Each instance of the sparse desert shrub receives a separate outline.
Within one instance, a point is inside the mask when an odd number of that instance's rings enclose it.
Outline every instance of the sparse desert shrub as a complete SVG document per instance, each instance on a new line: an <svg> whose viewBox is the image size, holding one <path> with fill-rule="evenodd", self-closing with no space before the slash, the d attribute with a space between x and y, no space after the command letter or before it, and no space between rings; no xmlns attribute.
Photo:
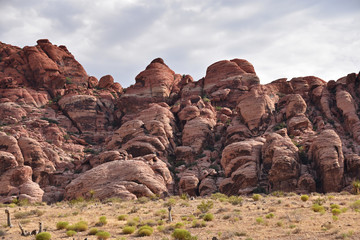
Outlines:
<svg viewBox="0 0 360 240"><path fill-rule="evenodd" d="M137 203L144 204L150 201L150 199L148 197L144 196L139 198L136 200Z"/></svg>
<svg viewBox="0 0 360 240"><path fill-rule="evenodd" d="M98 231L100 232L96 233L97 239L101 240L105 240L111 237L110 233L105 231Z"/></svg>
<svg viewBox="0 0 360 240"><path fill-rule="evenodd" d="M308 201L309 197L308 195L302 195L301 198L302 201L304 202Z"/></svg>
<svg viewBox="0 0 360 240"><path fill-rule="evenodd" d="M279 221L275 224L279 227L282 227L283 226L283 222L281 221Z"/></svg>
<svg viewBox="0 0 360 240"><path fill-rule="evenodd" d="M353 190L354 188L354 193L358 195L359 193L360 195L360 180L356 180L352 182Z"/></svg>
<svg viewBox="0 0 360 240"><path fill-rule="evenodd" d="M255 219L258 224L260 224L264 223L264 221L262 217L259 217Z"/></svg>
<svg viewBox="0 0 360 240"><path fill-rule="evenodd" d="M38 216L42 216L44 213L45 212L37 209L36 209L34 210L33 210L25 212L18 212L14 214L15 219L20 219L28 217L35 215Z"/></svg>
<svg viewBox="0 0 360 240"><path fill-rule="evenodd" d="M58 222L56 225L56 227L58 230L62 229L66 229L66 227L70 224L68 222L60 221L62 222Z"/></svg>
<svg viewBox="0 0 360 240"><path fill-rule="evenodd" d="M82 232L87 230L88 229L88 225L87 222L83 221L81 221L77 223L72 225L69 225L65 228L68 230L72 230L78 232Z"/></svg>
<svg viewBox="0 0 360 240"><path fill-rule="evenodd" d="M152 235L154 230L153 229L153 228L147 225L140 227L138 231L138 236L150 236Z"/></svg>
<svg viewBox="0 0 360 240"><path fill-rule="evenodd" d="M270 213L266 215L266 217L267 219L274 218L275 214L274 216L274 213Z"/></svg>
<svg viewBox="0 0 360 240"><path fill-rule="evenodd" d="M184 200L189 200L189 195L186 193L182 193L180 196L181 199Z"/></svg>
<svg viewBox="0 0 360 240"><path fill-rule="evenodd" d="M165 219L167 216L167 210L165 209L161 209L155 212L155 216L160 216L161 219Z"/></svg>
<svg viewBox="0 0 360 240"><path fill-rule="evenodd" d="M340 209L340 206L337 204L331 204L330 207L332 209Z"/></svg>
<svg viewBox="0 0 360 240"><path fill-rule="evenodd" d="M206 227L206 222L204 221L198 222L197 220L193 220L192 225L193 228L199 228Z"/></svg>
<svg viewBox="0 0 360 240"><path fill-rule="evenodd" d="M163 205L166 207L172 207L176 205L176 199L174 198L169 198L168 201Z"/></svg>
<svg viewBox="0 0 360 240"><path fill-rule="evenodd" d="M261 196L260 194L253 194L253 196L252 197L254 201L256 201L260 200Z"/></svg>
<svg viewBox="0 0 360 240"><path fill-rule="evenodd" d="M272 194L270 195L277 197L283 197L284 196L284 192L282 191L275 191L270 193Z"/></svg>
<svg viewBox="0 0 360 240"><path fill-rule="evenodd" d="M278 123L278 124L274 126L273 130L275 131L285 128L287 128L287 126L285 122L280 122L282 123Z"/></svg>
<svg viewBox="0 0 360 240"><path fill-rule="evenodd" d="M128 216L123 214L124 215L119 215L118 218L119 221L123 221L127 219Z"/></svg>
<svg viewBox="0 0 360 240"><path fill-rule="evenodd" d="M184 223L180 222L177 223L173 226L176 228L183 228L184 227Z"/></svg>
<svg viewBox="0 0 360 240"><path fill-rule="evenodd" d="M66 233L67 236L71 237L77 234L77 232L73 230L68 230Z"/></svg>
<svg viewBox="0 0 360 240"><path fill-rule="evenodd" d="M213 205L213 201L209 200L205 202L204 199L197 207L202 213L206 213L207 212L212 208L214 204Z"/></svg>
<svg viewBox="0 0 360 240"><path fill-rule="evenodd" d="M353 210L358 211L360 210L360 200L357 200L350 205L350 206Z"/></svg>
<svg viewBox="0 0 360 240"><path fill-rule="evenodd" d="M157 231L162 232L164 232L165 228L164 226L158 226L157 229Z"/></svg>
<svg viewBox="0 0 360 240"><path fill-rule="evenodd" d="M233 205L237 205L242 204L243 199L241 198L243 197L237 196L230 196L228 199L229 202Z"/></svg>
<svg viewBox="0 0 360 240"><path fill-rule="evenodd" d="M335 209L331 209L333 210L331 211L334 216L340 215L342 212L340 209L336 208L333 208Z"/></svg>
<svg viewBox="0 0 360 240"><path fill-rule="evenodd" d="M316 204L313 204L311 208L314 212L318 212L323 213L325 212L325 208L321 205L314 203Z"/></svg>
<svg viewBox="0 0 360 240"><path fill-rule="evenodd" d="M207 213L203 216L203 220L206 221L212 221L214 219L214 215L211 213Z"/></svg>
<svg viewBox="0 0 360 240"><path fill-rule="evenodd" d="M91 228L89 232L89 235L97 235L95 234L99 232L100 231L96 228Z"/></svg>
<svg viewBox="0 0 360 240"><path fill-rule="evenodd" d="M37 234L35 238L37 240L50 240L51 238L51 234L47 232L44 232Z"/></svg>
<svg viewBox="0 0 360 240"><path fill-rule="evenodd" d="M196 240L197 238L196 236L192 236L190 232L184 229L175 229L173 233L172 232L172 237L176 240Z"/></svg>
<svg viewBox="0 0 360 240"><path fill-rule="evenodd" d="M224 202L228 200L228 196L224 194L217 192L219 193L215 193L211 195L211 199L215 200L219 200L220 202Z"/></svg>
<svg viewBox="0 0 360 240"><path fill-rule="evenodd" d="M313 204L324 205L322 204L326 203L326 198L322 198L318 197L317 199L313 200Z"/></svg>
<svg viewBox="0 0 360 240"><path fill-rule="evenodd" d="M125 226L122 230L123 233L126 234L131 234L135 232L136 228L137 227L131 226Z"/></svg>
<svg viewBox="0 0 360 240"><path fill-rule="evenodd" d="M100 220L96 223L96 226L102 226L107 224L107 220L106 216L102 216L98 219Z"/></svg>

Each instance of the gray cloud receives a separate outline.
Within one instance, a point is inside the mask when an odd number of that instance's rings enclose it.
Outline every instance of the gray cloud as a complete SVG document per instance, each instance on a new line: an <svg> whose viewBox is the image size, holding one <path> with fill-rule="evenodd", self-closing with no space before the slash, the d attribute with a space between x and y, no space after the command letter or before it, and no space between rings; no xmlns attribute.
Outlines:
<svg viewBox="0 0 360 240"><path fill-rule="evenodd" d="M42 38L49 38L53 43L66 45L89 74L99 78L106 74L110 74L125 87L133 84L135 76L147 66L152 59L160 56L176 72L190 74L196 79L204 77L208 65L223 59L244 58L253 63L262 83L268 82L283 77L314 75L326 80L335 79L359 70L360 56L360 2L356 0L322 0L318 1L306 0L302 1L288 0L226 0L222 1L208 0L158 0L154 1L138 0L96 0L92 1L82 0L75 1L67 0L16 0L10 1L0 0L0 41L20 46L34 45L36 40Z"/></svg>

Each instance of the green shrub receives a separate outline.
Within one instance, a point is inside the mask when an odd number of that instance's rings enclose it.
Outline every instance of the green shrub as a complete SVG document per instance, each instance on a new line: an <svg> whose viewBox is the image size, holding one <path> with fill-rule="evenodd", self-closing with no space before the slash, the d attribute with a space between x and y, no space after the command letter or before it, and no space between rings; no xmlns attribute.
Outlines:
<svg viewBox="0 0 360 240"><path fill-rule="evenodd" d="M56 225L56 227L58 230L62 229L66 229L66 227L70 224L68 222L60 221L62 222L58 222Z"/></svg>
<svg viewBox="0 0 360 240"><path fill-rule="evenodd" d="M242 197L236 196L230 196L228 199L228 200L232 205L236 205L241 204L243 200Z"/></svg>
<svg viewBox="0 0 360 240"><path fill-rule="evenodd" d="M360 200L357 200L350 205L350 206L353 210L358 211L360 210Z"/></svg>
<svg viewBox="0 0 360 240"><path fill-rule="evenodd" d="M148 197L144 196L139 198L136 200L137 203L144 204L150 201L150 199Z"/></svg>
<svg viewBox="0 0 360 240"><path fill-rule="evenodd" d="M69 225L65 228L68 230L72 230L78 232L82 232L87 230L88 229L88 225L85 221L81 221L77 223L72 225Z"/></svg>
<svg viewBox="0 0 360 240"><path fill-rule="evenodd" d="M189 195L186 193L182 193L180 196L181 199L184 200L188 200L189 199Z"/></svg>
<svg viewBox="0 0 360 240"><path fill-rule="evenodd" d="M275 131L285 128L287 128L287 126L285 122L280 122L282 123L278 123L278 124L274 126L273 130Z"/></svg>
<svg viewBox="0 0 360 240"><path fill-rule="evenodd" d="M197 220L193 220L192 225L193 228L199 228L206 227L206 222L204 221L198 222Z"/></svg>
<svg viewBox="0 0 360 240"><path fill-rule="evenodd" d="M309 197L308 195L302 195L301 198L302 201L304 202L308 201Z"/></svg>
<svg viewBox="0 0 360 240"><path fill-rule="evenodd" d="M66 233L66 235L70 237L75 235L78 233L76 231L72 230L68 230Z"/></svg>
<svg viewBox="0 0 360 240"><path fill-rule="evenodd" d="M274 213L270 213L266 215L266 218L269 219L274 217L275 216Z"/></svg>
<svg viewBox="0 0 360 240"><path fill-rule="evenodd" d="M47 118L48 117L42 117L39 119L44 120L45 120L49 122L50 123L58 124L60 123L56 120Z"/></svg>
<svg viewBox="0 0 360 240"><path fill-rule="evenodd" d="M125 226L122 230L123 233L126 234L131 234L135 232L136 227L132 226Z"/></svg>
<svg viewBox="0 0 360 240"><path fill-rule="evenodd" d="M102 216L99 218L99 222L96 223L97 226L102 226L107 224L107 220L106 216Z"/></svg>
<svg viewBox="0 0 360 240"><path fill-rule="evenodd" d="M260 224L264 223L264 221L262 217L259 217L255 219L258 224Z"/></svg>
<svg viewBox="0 0 360 240"><path fill-rule="evenodd" d="M119 215L118 218L119 221L123 221L127 219L128 216L126 215Z"/></svg>
<svg viewBox="0 0 360 240"><path fill-rule="evenodd" d="M214 215L211 213L207 213L203 216L203 220L206 221L212 221L214 219Z"/></svg>
<svg viewBox="0 0 360 240"><path fill-rule="evenodd" d="M183 228L184 227L184 223L180 222L177 223L173 226L176 228Z"/></svg>
<svg viewBox="0 0 360 240"><path fill-rule="evenodd" d="M360 195L360 180L356 180L352 182L353 190L354 188L354 193L358 195L359 193Z"/></svg>
<svg viewBox="0 0 360 240"><path fill-rule="evenodd" d="M152 235L154 230L153 229L153 228L147 225L140 227L138 231L138 236L150 236Z"/></svg>
<svg viewBox="0 0 360 240"><path fill-rule="evenodd" d="M340 206L337 204L331 204L330 207L332 209L340 209Z"/></svg>
<svg viewBox="0 0 360 240"><path fill-rule="evenodd" d="M101 231L97 233L96 232L97 239L101 240L105 240L111 237L110 233L105 231Z"/></svg>
<svg viewBox="0 0 360 240"><path fill-rule="evenodd" d="M204 200L196 207L203 213L204 213L208 212L212 207L213 209L213 205L214 205L212 201L210 200L209 199L206 203Z"/></svg>
<svg viewBox="0 0 360 240"><path fill-rule="evenodd" d="M175 229L172 234L172 237L176 240L196 240L197 238L196 236L192 236L189 231L188 231L184 229Z"/></svg>
<svg viewBox="0 0 360 240"><path fill-rule="evenodd" d="M331 209L333 210L331 211L334 216L340 215L342 212L340 209L336 208L333 208L335 209Z"/></svg>
<svg viewBox="0 0 360 240"><path fill-rule="evenodd" d="M253 194L253 196L252 197L254 201L256 201L260 200L261 196L260 194Z"/></svg>
<svg viewBox="0 0 360 240"><path fill-rule="evenodd" d="M163 205L166 207L172 207L176 205L176 199L174 198L169 198L168 201Z"/></svg>
<svg viewBox="0 0 360 240"><path fill-rule="evenodd" d="M282 191L275 191L271 193L272 196L279 197L283 197L284 196L284 192Z"/></svg>
<svg viewBox="0 0 360 240"><path fill-rule="evenodd" d="M326 203L326 198L322 198L318 197L317 199L313 200L313 204L324 205L322 204Z"/></svg>
<svg viewBox="0 0 360 240"><path fill-rule="evenodd" d="M51 234L47 232L44 232L37 234L35 238L37 240L50 240L51 238Z"/></svg>
<svg viewBox="0 0 360 240"><path fill-rule="evenodd" d="M314 203L316 204L313 204L311 208L314 212L318 212L323 213L325 212L325 208L321 205Z"/></svg>
<svg viewBox="0 0 360 240"><path fill-rule="evenodd" d="M99 232L100 231L96 228L91 228L89 232L89 235L97 235L95 234Z"/></svg>

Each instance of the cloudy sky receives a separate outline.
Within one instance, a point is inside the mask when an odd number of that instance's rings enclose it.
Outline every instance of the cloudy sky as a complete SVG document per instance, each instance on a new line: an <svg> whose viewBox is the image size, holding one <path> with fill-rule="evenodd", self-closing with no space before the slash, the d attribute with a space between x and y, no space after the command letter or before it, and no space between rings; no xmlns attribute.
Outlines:
<svg viewBox="0 0 360 240"><path fill-rule="evenodd" d="M170 68L181 74L190 74L197 80L204 76L209 65L219 60L238 58L246 59L252 63L263 84L284 77L290 78L301 76L314 75L326 80L337 79L352 72L358 72L360 68L360 0L191 0L23 0L0 0L0 41L18 46L35 45L37 39L47 38L55 45L66 45L76 58L84 67L88 74L98 78L109 73L125 87L135 82L134 78L141 71L155 58L162 57Z"/></svg>

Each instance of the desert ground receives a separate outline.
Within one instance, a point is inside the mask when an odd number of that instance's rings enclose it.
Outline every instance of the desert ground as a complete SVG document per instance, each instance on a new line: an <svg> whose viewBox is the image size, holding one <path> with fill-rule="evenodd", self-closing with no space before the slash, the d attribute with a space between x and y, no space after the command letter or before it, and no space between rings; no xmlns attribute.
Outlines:
<svg viewBox="0 0 360 240"><path fill-rule="evenodd" d="M184 195L165 199L143 197L137 200L129 201L114 198L103 201L78 199L69 202L65 201L50 205L42 204L24 204L24 203L1 205L2 211L0 218L2 239L35 239L35 236L20 236L19 221L25 230L30 231L37 229L40 221L43 223L43 228L50 233L53 239L98 239L97 235L89 235L90 229L94 228L111 233L109 239L175 239L172 235L175 228L186 229L199 240L206 239L258 239L360 239L360 231L358 225L360 218L360 196L346 193L322 194L310 194L308 201L302 201L300 194L276 192L270 195L250 196L232 197L230 198L220 194L216 194L209 197L191 199ZM57 229L57 223L62 222L68 222L70 226L84 220L87 224L87 229L69 237L66 229ZM138 228L143 225L150 225L154 230L151 236L138 237ZM123 228L128 225L135 226L136 230L131 234L123 234ZM6 208L10 212L13 228L7 227ZM168 222L168 205L172 206L172 222ZM102 224L99 220L103 215L107 219ZM207 213L207 221L203 220Z"/></svg>

